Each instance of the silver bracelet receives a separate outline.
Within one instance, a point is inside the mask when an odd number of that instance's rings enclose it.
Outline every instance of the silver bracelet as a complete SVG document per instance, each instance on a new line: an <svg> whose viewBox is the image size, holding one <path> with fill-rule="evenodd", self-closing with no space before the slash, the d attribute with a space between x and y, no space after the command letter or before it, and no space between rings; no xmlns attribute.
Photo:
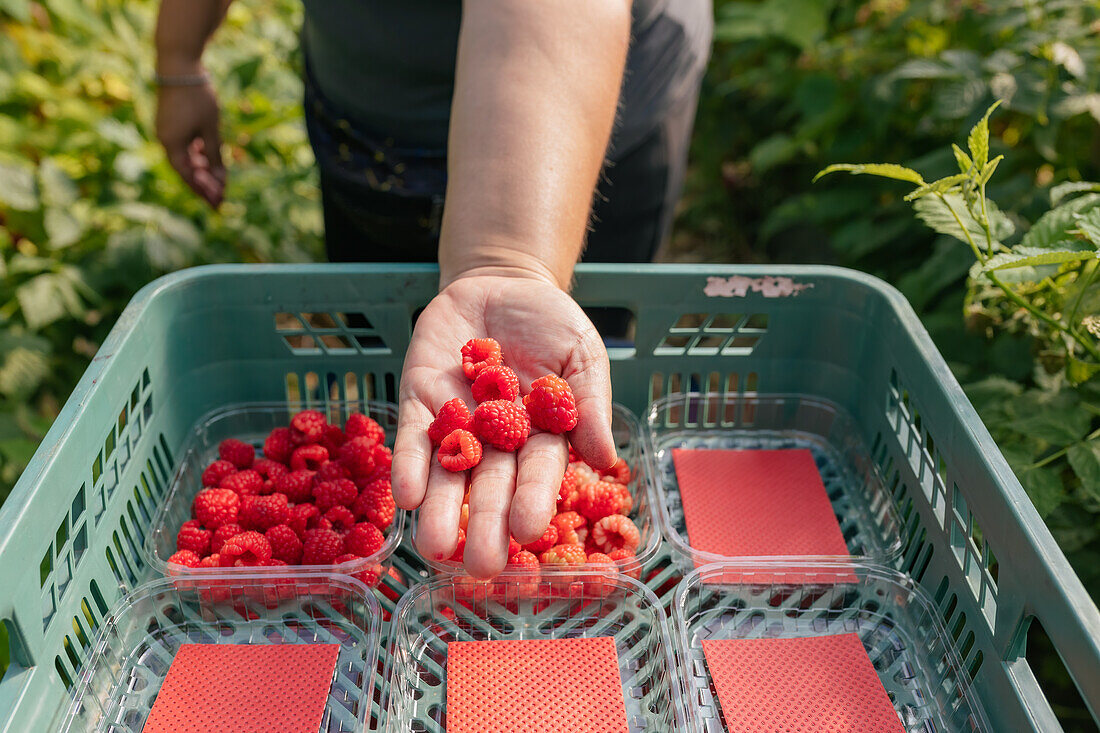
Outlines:
<svg viewBox="0 0 1100 733"><path fill-rule="evenodd" d="M154 81L156 85L164 87L202 86L210 82L209 74L205 71L199 74L183 75L162 75L157 72L154 76Z"/></svg>

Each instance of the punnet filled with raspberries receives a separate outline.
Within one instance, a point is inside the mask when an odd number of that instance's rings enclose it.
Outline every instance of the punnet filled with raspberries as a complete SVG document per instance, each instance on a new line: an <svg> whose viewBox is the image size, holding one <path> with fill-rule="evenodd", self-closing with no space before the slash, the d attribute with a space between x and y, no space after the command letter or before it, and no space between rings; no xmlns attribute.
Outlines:
<svg viewBox="0 0 1100 733"><path fill-rule="evenodd" d="M328 566L359 561L345 570L372 582L384 571L380 562L399 542L400 525L390 483L391 450L387 445L387 432L377 420L360 413L350 414L342 424L331 424L323 413L308 409L278 420L278 409L245 408L208 420L198 440L216 433L224 436L239 426L239 437L225 437L216 443L216 455L210 455L214 444L193 447L159 516L149 549L166 564L168 572L181 572L185 568L253 568L283 566ZM393 424L396 416L389 407L380 409L387 423ZM269 430L256 427L282 422Z"/></svg>

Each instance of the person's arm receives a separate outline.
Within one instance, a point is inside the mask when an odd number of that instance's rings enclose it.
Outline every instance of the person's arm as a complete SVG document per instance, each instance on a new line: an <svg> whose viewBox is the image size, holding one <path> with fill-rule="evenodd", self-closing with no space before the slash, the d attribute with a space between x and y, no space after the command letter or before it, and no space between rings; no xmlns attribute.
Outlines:
<svg viewBox="0 0 1100 733"><path fill-rule="evenodd" d="M224 195L226 172L220 154L221 139L218 129L218 107L216 95L210 82L191 83L206 74L201 59L206 44L224 18L231 0L161 0L155 37L157 75L164 80L159 86L156 125L157 136L165 148L170 163L188 185L214 207L219 205Z"/></svg>
<svg viewBox="0 0 1100 733"><path fill-rule="evenodd" d="M454 551L464 486L462 474L449 474L439 466L425 430L442 403L457 395L469 400L469 386L457 366L459 349L468 338L490 336L502 343L506 362L517 371L523 388L547 372L563 375L576 396L581 419L569 438L586 461L606 467L616 459L610 424L611 395L607 352L590 321L566 292L583 245L592 198L612 128L628 45L631 21L629 0L468 0L464 2L449 139L447 192L440 246L441 292L419 317L405 362L401 385L401 413L393 466L394 497L402 508L421 507L416 545L429 557L444 559ZM488 449L473 474L464 564L472 574L486 578L505 566L509 532L523 544L542 535L551 517L567 459L567 445L560 435L534 434L516 456Z"/></svg>

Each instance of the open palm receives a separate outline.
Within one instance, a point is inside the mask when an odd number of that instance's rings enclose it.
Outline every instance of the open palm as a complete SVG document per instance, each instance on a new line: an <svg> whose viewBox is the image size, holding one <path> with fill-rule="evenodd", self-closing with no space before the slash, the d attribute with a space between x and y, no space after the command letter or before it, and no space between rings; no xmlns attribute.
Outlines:
<svg viewBox="0 0 1100 733"><path fill-rule="evenodd" d="M455 550L466 474L449 472L439 465L426 431L437 411L448 400L458 396L473 406L469 383L461 371L460 348L471 338L493 337L501 344L505 363L514 369L525 392L533 380L548 373L560 375L571 385L581 418L569 437L580 456L595 466L608 467L616 460L611 428L611 394L608 357L599 335L579 306L564 292L542 279L493 276L474 276L456 280L439 293L419 316L405 360L400 389L400 415L392 469L394 498L405 509L420 507L416 546L426 556L437 560L449 557ZM505 567L510 534L521 543L532 542L542 535L555 511L555 502L569 454L564 436L535 432L515 455L486 446L482 461L473 469L464 565L476 577L492 577Z"/></svg>

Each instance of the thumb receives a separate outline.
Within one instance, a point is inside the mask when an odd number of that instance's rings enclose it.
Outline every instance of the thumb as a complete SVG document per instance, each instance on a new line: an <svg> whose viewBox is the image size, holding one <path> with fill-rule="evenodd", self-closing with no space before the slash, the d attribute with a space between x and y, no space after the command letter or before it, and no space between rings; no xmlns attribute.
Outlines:
<svg viewBox="0 0 1100 733"><path fill-rule="evenodd" d="M575 397L579 418L577 425L569 434L571 443L584 460L597 469L608 468L617 460L615 445L611 428L612 410L612 396L609 361L606 350L595 328L589 323L585 333L573 349L564 375Z"/></svg>

